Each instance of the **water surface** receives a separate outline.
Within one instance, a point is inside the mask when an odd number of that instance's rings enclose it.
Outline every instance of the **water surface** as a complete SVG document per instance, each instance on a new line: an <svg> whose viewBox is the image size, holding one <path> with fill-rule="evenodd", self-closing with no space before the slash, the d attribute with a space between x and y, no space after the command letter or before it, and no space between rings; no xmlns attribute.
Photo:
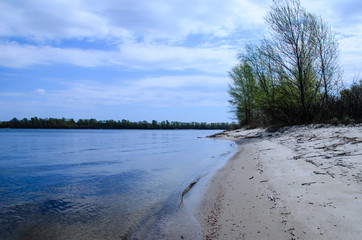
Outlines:
<svg viewBox="0 0 362 240"><path fill-rule="evenodd" d="M235 150L235 146L232 142L203 138L216 132L206 130L49 130L1 129L0 134L0 239L125 239L137 236L152 239L152 235L141 235L145 233L155 233L155 224L167 215L177 211L181 194L188 184L226 161Z"/></svg>

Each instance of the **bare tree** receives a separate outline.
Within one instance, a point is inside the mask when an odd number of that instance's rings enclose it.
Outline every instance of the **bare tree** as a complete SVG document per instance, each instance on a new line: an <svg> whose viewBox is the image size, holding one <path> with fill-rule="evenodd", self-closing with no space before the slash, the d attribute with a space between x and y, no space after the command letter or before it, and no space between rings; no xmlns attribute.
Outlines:
<svg viewBox="0 0 362 240"><path fill-rule="evenodd" d="M316 24L316 41L317 55L316 68L317 68L324 99L324 102L328 101L328 96L331 94L336 94L338 91L338 85L341 81L342 75L342 71L340 65L340 54L339 45L336 39L335 35L332 31L329 25L321 18L315 18Z"/></svg>

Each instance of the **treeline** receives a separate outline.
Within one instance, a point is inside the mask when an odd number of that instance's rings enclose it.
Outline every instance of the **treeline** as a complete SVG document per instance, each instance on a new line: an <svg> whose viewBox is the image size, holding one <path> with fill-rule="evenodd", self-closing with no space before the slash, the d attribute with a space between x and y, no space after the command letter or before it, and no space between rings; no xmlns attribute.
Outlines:
<svg viewBox="0 0 362 240"><path fill-rule="evenodd" d="M225 123L185 122L171 121L173 122L166 121L158 122L154 120L150 123L146 121L132 122L124 119L120 121L110 120L105 120L99 121L95 119L80 119L77 121L71 118L72 119L60 118L62 119L50 118L46 118L44 119L40 118L34 117L30 119L25 118L21 120L14 118L12 120L3 122L0 123L0 128L24 128L47 129L215 129L226 130L231 128L233 124Z"/></svg>
<svg viewBox="0 0 362 240"><path fill-rule="evenodd" d="M362 80L358 83L354 83L350 88L344 89L340 91L339 95L335 96L329 96L326 102L317 119L318 122L337 123L362 123Z"/></svg>
<svg viewBox="0 0 362 240"><path fill-rule="evenodd" d="M362 122L362 82L357 82L348 89L342 90L342 71L340 65L340 52L337 40L329 25L319 17L306 11L300 4L299 0L274 0L270 10L265 18L269 33L259 44L250 44L245 46L245 50L239 54L240 63L231 70L229 74L233 82L229 86L230 102L241 125L276 125L282 124L286 125L305 124L321 122Z"/></svg>

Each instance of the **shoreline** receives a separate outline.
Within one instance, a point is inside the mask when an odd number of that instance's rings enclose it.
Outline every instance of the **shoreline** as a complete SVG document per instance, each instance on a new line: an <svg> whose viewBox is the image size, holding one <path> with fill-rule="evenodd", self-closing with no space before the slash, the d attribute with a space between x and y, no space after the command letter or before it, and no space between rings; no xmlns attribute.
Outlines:
<svg viewBox="0 0 362 240"><path fill-rule="evenodd" d="M203 227L205 239L358 239L362 234L362 183L362 124L352 126L326 126L314 125L282 128L274 132L268 132L264 129L238 130L223 133L215 137L219 139L234 140L239 146L239 150L213 177L209 183L201 204L195 216Z"/></svg>
<svg viewBox="0 0 362 240"><path fill-rule="evenodd" d="M208 156L208 163L203 170L198 173L189 183L185 183L182 189L175 190L174 198L177 202L169 212L159 215L151 228L142 232L140 231L133 232L128 239L147 239L151 240L156 239L182 239L203 240L203 229L200 223L194 213L198 211L198 207L202 201L203 196L206 192L208 183L210 182L212 178L228 161L235 153L238 147L234 141L229 141L230 149ZM225 140L217 139L220 143L225 143ZM209 138L208 141L212 141Z"/></svg>

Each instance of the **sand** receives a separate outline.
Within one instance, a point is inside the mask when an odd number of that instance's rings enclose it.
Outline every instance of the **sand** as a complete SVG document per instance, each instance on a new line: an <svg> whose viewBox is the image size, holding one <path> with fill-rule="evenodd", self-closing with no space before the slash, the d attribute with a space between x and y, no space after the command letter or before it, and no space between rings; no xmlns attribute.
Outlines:
<svg viewBox="0 0 362 240"><path fill-rule="evenodd" d="M362 125L347 126L313 125L296 127L282 128L274 132L268 132L264 129L240 130L226 132L215 137L236 141L239 145L239 151L224 167L217 172L209 183L205 194L196 215L203 228L205 239L362 239Z"/></svg>

